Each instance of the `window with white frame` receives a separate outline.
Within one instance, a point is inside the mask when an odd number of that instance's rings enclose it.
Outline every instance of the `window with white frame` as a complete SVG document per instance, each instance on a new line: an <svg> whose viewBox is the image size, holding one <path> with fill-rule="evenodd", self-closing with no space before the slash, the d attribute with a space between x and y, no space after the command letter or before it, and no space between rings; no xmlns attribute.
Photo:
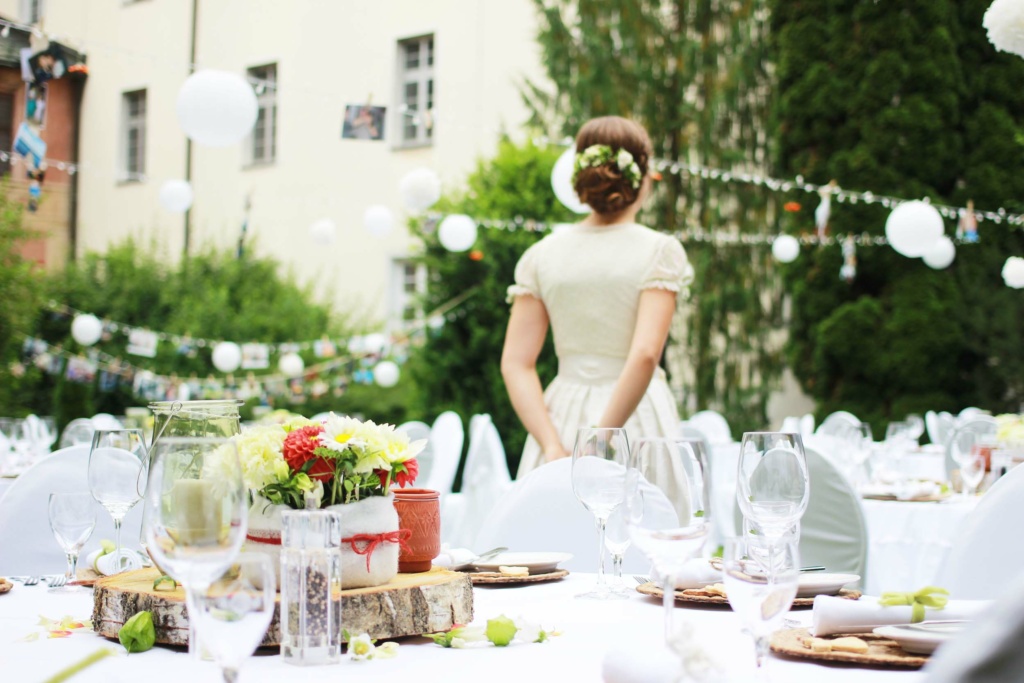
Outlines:
<svg viewBox="0 0 1024 683"><path fill-rule="evenodd" d="M433 135L434 75L434 37L430 35L411 39L399 41L398 60L399 71L398 116L399 146L417 146L431 143Z"/></svg>
<svg viewBox="0 0 1024 683"><path fill-rule="evenodd" d="M390 328L395 329L403 327L408 323L422 318L423 312L421 304L422 296L426 291L426 267L422 264L406 259L394 259L392 263L392 269L390 287L390 302L388 320Z"/></svg>
<svg viewBox="0 0 1024 683"><path fill-rule="evenodd" d="M145 172L146 144L146 89L122 93L122 170L123 179L131 181L144 179Z"/></svg>
<svg viewBox="0 0 1024 683"><path fill-rule="evenodd" d="M276 120L277 96L276 63L248 69L247 74L256 94L258 106L258 114L248 146L248 164L253 165L274 163L276 156Z"/></svg>
<svg viewBox="0 0 1024 683"><path fill-rule="evenodd" d="M42 17L43 5L43 0L21 0L21 16L24 23L29 24L38 24Z"/></svg>

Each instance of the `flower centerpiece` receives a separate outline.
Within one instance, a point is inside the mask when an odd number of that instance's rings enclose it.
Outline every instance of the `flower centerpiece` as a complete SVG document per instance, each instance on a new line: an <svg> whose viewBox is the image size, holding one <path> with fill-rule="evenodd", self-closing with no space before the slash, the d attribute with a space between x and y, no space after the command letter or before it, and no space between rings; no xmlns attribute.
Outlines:
<svg viewBox="0 0 1024 683"><path fill-rule="evenodd" d="M392 426L332 414L321 425L300 417L281 424L257 425L234 437L246 485L254 497L249 516L248 546L276 555L280 553L281 511L289 509L327 509L340 514L342 534L342 586L348 588L382 585L397 574L399 548L409 533L400 530L391 492L392 485L403 487L413 483L418 473L417 457L426 441L410 442L408 435Z"/></svg>

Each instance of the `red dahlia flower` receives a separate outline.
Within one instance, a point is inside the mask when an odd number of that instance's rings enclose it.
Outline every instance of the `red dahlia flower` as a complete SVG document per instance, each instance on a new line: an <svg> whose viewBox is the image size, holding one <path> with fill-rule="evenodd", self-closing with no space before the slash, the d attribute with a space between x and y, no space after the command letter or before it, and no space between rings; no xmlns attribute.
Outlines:
<svg viewBox="0 0 1024 683"><path fill-rule="evenodd" d="M398 486L403 488L413 484L418 475L418 462L415 458L406 461L395 467L394 480Z"/></svg>
<svg viewBox="0 0 1024 683"><path fill-rule="evenodd" d="M334 476L334 466L330 461L316 456L313 451L320 446L319 436L324 430L323 425L313 425L295 429L287 435L284 441L282 450L285 461L293 471L299 471L306 462L312 459L316 461L308 472L310 478L327 482Z"/></svg>

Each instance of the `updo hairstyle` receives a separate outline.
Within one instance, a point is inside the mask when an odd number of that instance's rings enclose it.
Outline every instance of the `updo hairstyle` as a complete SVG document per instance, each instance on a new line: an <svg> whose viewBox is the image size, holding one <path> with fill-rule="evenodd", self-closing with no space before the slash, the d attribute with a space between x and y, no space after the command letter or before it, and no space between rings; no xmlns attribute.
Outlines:
<svg viewBox="0 0 1024 683"><path fill-rule="evenodd" d="M598 166L581 168L576 175L574 188L580 200L599 214L615 214L621 212L636 201L643 185L634 188L630 179L624 176L615 161ZM646 177L652 150L652 144L646 130L639 123L617 116L607 116L592 119L582 126L577 136L575 146L577 155L593 145L609 145L615 154L622 148L631 153L640 170L641 179Z"/></svg>

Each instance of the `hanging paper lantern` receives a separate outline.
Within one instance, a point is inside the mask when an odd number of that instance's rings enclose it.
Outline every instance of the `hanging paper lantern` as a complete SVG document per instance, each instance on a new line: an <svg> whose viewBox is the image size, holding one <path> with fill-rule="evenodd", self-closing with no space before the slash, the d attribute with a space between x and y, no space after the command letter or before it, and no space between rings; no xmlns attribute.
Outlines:
<svg viewBox="0 0 1024 683"><path fill-rule="evenodd" d="M315 244L323 246L330 246L336 241L337 227L334 221L328 218L323 218L312 223L309 228L309 234L311 239Z"/></svg>
<svg viewBox="0 0 1024 683"><path fill-rule="evenodd" d="M378 333L366 334L362 339L362 350L372 354L382 354L388 342L387 338L384 334Z"/></svg>
<svg viewBox="0 0 1024 683"><path fill-rule="evenodd" d="M365 210L363 220L365 229L373 236L379 238L386 237L392 230L394 222L393 213L388 207L381 205L371 205Z"/></svg>
<svg viewBox="0 0 1024 683"><path fill-rule="evenodd" d="M885 229L888 242L899 254L913 258L921 257L943 236L944 226L942 217L934 207L925 202L916 200L902 203L891 212L887 220Z"/></svg>
<svg viewBox="0 0 1024 683"><path fill-rule="evenodd" d="M241 76L231 72L215 70L200 70L187 77L178 94L176 108L179 125L187 136L198 144L213 147L225 147L239 142L252 130L257 118L258 104L252 86Z"/></svg>
<svg viewBox="0 0 1024 683"><path fill-rule="evenodd" d="M408 173L401 179L399 189L404 204L409 210L417 212L427 209L439 200L441 195L441 182L437 173L430 169L424 168L419 168Z"/></svg>
<svg viewBox="0 0 1024 683"><path fill-rule="evenodd" d="M1024 3L1019 0L996 0L990 5L983 18L983 26L987 31L989 41L999 50L1020 56L1024 56Z"/></svg>
<svg viewBox="0 0 1024 683"><path fill-rule="evenodd" d="M471 217L461 214L454 214L445 217L440 224L438 232L439 241L444 248L452 252L462 252L470 249L477 239L477 226Z"/></svg>
<svg viewBox="0 0 1024 683"><path fill-rule="evenodd" d="M1018 257L1009 257L1006 261L1002 270L1002 276L1006 285L1012 288L1020 289L1024 287L1024 258Z"/></svg>
<svg viewBox="0 0 1024 683"><path fill-rule="evenodd" d="M378 363L373 370L374 381L381 387L388 388L395 386L399 380L400 372L399 367L394 362L385 360Z"/></svg>
<svg viewBox="0 0 1024 683"><path fill-rule="evenodd" d="M76 342L84 346L90 346L99 341L102 335L103 329L101 321L95 316L91 314L80 314L75 316L71 328L71 332L72 336Z"/></svg>
<svg viewBox="0 0 1024 683"><path fill-rule="evenodd" d="M193 191L189 182L184 180L169 180L162 185L159 192L159 200L164 209L173 213L183 213L191 207L193 202Z"/></svg>
<svg viewBox="0 0 1024 683"><path fill-rule="evenodd" d="M575 213L580 214L590 214L590 207L580 201L573 186L572 177L576 151L575 146L566 150L559 158L552 169L551 182L553 190L558 200L565 206Z"/></svg>
<svg viewBox="0 0 1024 683"><path fill-rule="evenodd" d="M212 359L213 364L218 371L225 373L231 373L238 369L241 363L242 355L239 345L233 342L219 342L213 350Z"/></svg>
<svg viewBox="0 0 1024 683"><path fill-rule="evenodd" d="M931 268L940 270L946 268L954 261L956 253L956 249L952 240L947 236L943 235L921 258Z"/></svg>
<svg viewBox="0 0 1024 683"><path fill-rule="evenodd" d="M789 263L795 260L799 255L800 250L799 241L794 237L790 235L781 235L776 237L772 244L772 254L780 263Z"/></svg>
<svg viewBox="0 0 1024 683"><path fill-rule="evenodd" d="M287 377L292 378L301 376L304 371L305 367L303 359L296 353L290 352L281 356L278 366L281 373Z"/></svg>

